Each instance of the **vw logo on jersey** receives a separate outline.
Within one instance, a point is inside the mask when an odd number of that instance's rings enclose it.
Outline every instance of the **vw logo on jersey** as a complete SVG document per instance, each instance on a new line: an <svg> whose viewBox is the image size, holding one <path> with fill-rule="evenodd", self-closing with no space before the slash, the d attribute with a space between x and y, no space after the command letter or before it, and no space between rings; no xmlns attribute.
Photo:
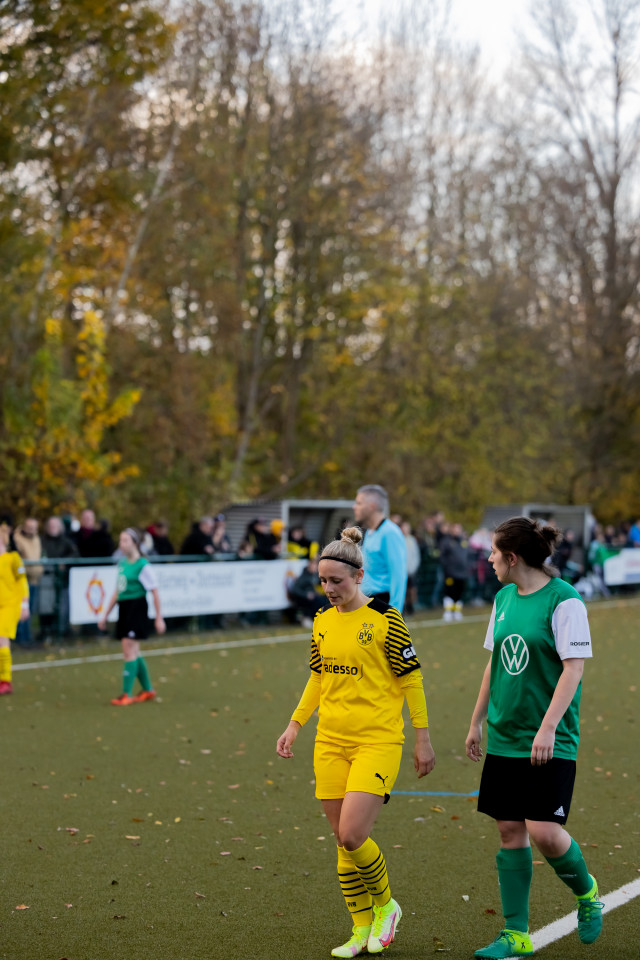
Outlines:
<svg viewBox="0 0 640 960"><path fill-rule="evenodd" d="M529 653L528 648L523 638L517 634L513 634L506 637L503 642L501 648L501 658L503 665L509 674L516 676L523 672L527 666L529 661Z"/></svg>

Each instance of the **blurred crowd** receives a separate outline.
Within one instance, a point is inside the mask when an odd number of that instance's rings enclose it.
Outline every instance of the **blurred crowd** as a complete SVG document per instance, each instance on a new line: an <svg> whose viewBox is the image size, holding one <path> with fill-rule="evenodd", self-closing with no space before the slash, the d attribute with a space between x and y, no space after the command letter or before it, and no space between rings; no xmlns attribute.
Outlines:
<svg viewBox="0 0 640 960"><path fill-rule="evenodd" d="M398 513L390 517L402 530L407 548L407 588L404 614L443 607L444 620L460 620L464 604L479 606L492 602L499 585L488 559L491 548L491 530L481 527L469 533L460 522L448 520L440 510L423 518L415 525ZM119 553L107 520L97 518L94 510L84 509L79 516L49 516L43 523L31 516L15 525L8 514L0 515L0 536L7 549L16 550L27 563L31 614L38 613L38 640L68 628L68 568L76 558L118 558ZM307 625L323 601L317 577L318 543L309 539L302 525L293 525L285 531L283 522L258 516L249 523L240 542L234 547L228 535L224 513L199 517L176 547L167 522L161 519L139 529L141 554L149 558L177 556L221 560L270 560L287 557L308 561L299 577L288 580L287 587L293 613ZM640 548L640 519L615 526L594 523L589 543L584 546L574 530L566 529L551 561L562 577L575 585L585 596L610 595L602 573L606 559L624 548ZM20 624L17 641L26 646L32 643L33 619ZM51 583L41 596L41 589L55 575L55 602L51 601Z"/></svg>

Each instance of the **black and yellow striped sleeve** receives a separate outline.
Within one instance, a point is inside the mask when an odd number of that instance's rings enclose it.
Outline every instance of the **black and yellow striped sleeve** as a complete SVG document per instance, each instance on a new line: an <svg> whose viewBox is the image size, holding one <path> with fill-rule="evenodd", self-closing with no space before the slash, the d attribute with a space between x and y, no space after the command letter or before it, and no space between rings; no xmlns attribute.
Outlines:
<svg viewBox="0 0 640 960"><path fill-rule="evenodd" d="M321 659L315 639L312 638L311 644L310 661L310 669L316 673L321 674Z"/></svg>
<svg viewBox="0 0 640 960"><path fill-rule="evenodd" d="M385 641L385 653L394 674L399 677L420 668L420 664L417 658L408 629L400 613L394 607L388 607L384 614L388 624L387 635Z"/></svg>

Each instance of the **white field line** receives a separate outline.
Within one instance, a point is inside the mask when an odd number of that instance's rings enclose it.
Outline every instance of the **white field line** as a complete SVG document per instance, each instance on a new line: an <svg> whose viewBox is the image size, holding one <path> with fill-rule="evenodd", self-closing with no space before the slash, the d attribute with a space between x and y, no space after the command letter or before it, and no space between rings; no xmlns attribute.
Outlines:
<svg viewBox="0 0 640 960"><path fill-rule="evenodd" d="M164 648L144 649L144 657L172 655L203 652L246 647L254 647L308 641L311 633L306 632L270 637L241 639ZM113 653L55 660L20 663L13 663L12 668L13 672L56 667L79 665L86 663L99 663L117 661L121 659L122 653ZM465 616L463 620L455 623L445 622L442 618L408 622L410 630L447 626L448 631L461 624L488 623L490 616L486 613L475 615ZM640 598L631 598L621 601L615 599L598 602L595 610L621 605L625 606L640 603Z"/></svg>
<svg viewBox="0 0 640 960"><path fill-rule="evenodd" d="M534 950L538 950L566 936L577 929L577 912L575 911L530 934ZM600 898L605 903L603 915L629 902L640 895L640 877L607 894L600 894Z"/></svg>

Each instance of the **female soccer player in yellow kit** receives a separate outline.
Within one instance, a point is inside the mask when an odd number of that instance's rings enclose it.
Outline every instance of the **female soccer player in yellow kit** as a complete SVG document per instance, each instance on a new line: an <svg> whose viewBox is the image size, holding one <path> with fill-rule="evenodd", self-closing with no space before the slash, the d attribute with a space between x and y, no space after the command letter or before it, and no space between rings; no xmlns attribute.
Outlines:
<svg viewBox="0 0 640 960"><path fill-rule="evenodd" d="M316 792L337 839L339 880L353 924L352 938L332 951L332 956L349 958L365 952L379 953L393 941L402 910L391 894L384 856L370 834L381 808L388 799L399 769L403 739L402 705L406 697L416 736L413 765L421 778L434 768L435 756L430 741L422 677L410 636L400 613L382 601L367 597L361 589L363 575L360 528L354 527L343 531L340 540L326 545L319 560L319 578L331 606L315 615L312 638L309 681L289 724L277 743L277 753L284 758L294 757L291 748L301 727L320 705L314 757Z"/></svg>
<svg viewBox="0 0 640 960"><path fill-rule="evenodd" d="M10 641L15 639L18 622L29 618L29 588L22 560L17 552L7 550L4 539L0 536L0 695L12 694L12 665Z"/></svg>

